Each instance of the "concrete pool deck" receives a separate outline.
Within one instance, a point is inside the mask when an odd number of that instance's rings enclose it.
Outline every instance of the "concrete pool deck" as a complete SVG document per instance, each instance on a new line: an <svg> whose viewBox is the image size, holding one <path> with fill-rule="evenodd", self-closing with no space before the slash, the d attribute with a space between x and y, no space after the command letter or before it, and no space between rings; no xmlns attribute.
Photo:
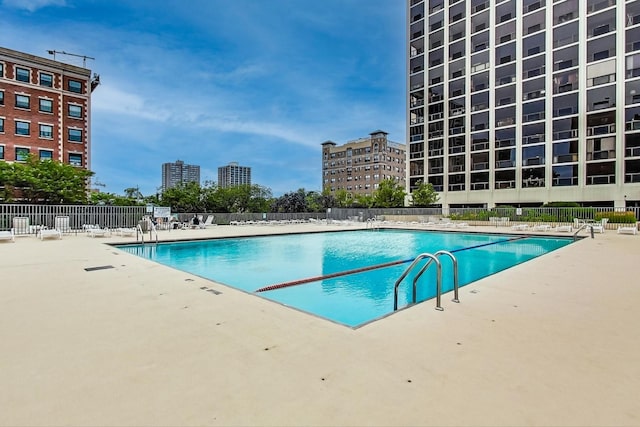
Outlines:
<svg viewBox="0 0 640 427"><path fill-rule="evenodd" d="M640 235L619 235L612 229L461 288L459 305L451 302L451 294L443 295L441 313L428 301L354 330L123 252L106 244L136 241L132 237L91 238L81 234L43 241L32 237L16 237L16 242L0 243L0 426L72 425L83 426L180 425L341 425L427 425L450 426L473 425L511 426L640 425L640 279ZM301 224L282 226L219 226L206 229L159 232L162 240L344 229L338 226ZM495 227L471 227L462 231L496 231Z"/></svg>

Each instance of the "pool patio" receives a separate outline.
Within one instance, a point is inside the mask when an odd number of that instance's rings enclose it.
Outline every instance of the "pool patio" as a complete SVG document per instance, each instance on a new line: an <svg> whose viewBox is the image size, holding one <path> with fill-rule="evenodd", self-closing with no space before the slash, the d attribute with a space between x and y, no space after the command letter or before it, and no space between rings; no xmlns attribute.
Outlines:
<svg viewBox="0 0 640 427"><path fill-rule="evenodd" d="M638 337L640 289L639 281L640 235L622 235L610 230L461 288L459 305L452 303L450 294L443 295L441 313L431 300L354 330L125 253L106 244L136 241L132 236L89 238L82 233L64 235L62 240L16 237L16 242L0 242L1 275L0 294L0 426L35 425L293 425L451 425L557 426L582 425L640 426L640 341ZM276 226L219 226L206 229L160 231L160 240L332 230L346 227L311 223ZM470 227L461 231L514 232L503 227Z"/></svg>

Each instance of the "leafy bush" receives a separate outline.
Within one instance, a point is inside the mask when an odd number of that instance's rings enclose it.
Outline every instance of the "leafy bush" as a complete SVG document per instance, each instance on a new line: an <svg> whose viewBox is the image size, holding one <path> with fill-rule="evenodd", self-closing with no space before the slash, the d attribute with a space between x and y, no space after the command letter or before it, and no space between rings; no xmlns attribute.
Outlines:
<svg viewBox="0 0 640 427"><path fill-rule="evenodd" d="M600 212L595 215L595 219L598 221L604 218L608 218L608 223L620 223L625 224L632 223L636 223L636 218L634 212L628 211L624 212Z"/></svg>

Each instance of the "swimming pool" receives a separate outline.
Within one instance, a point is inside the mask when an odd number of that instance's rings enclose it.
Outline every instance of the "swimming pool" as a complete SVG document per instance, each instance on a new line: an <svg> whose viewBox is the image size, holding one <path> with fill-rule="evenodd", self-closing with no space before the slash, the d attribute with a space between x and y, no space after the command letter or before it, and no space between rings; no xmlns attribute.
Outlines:
<svg viewBox="0 0 640 427"><path fill-rule="evenodd" d="M459 286L464 285L549 252L571 243L572 239L551 237L401 230L361 230L190 241L152 245L118 245L121 250L248 292L254 292L263 288L278 288L258 293L263 297L348 326L356 327L392 313L394 304L394 284L413 260L421 253L434 253L441 250L451 251L458 260ZM434 297L436 293L436 268L429 268L418 283L417 301L421 302ZM417 268L399 286L398 305L401 309L410 304L412 299L412 281ZM451 260L441 257L443 293L453 289L453 270ZM386 267L335 277L326 277L347 270L362 269L383 264L393 264ZM293 286L279 286L293 283L304 282Z"/></svg>

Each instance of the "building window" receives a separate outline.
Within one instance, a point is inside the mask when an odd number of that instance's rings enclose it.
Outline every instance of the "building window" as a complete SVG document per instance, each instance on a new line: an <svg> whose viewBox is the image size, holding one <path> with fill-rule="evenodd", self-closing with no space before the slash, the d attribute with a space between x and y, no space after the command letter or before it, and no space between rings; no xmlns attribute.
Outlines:
<svg viewBox="0 0 640 427"><path fill-rule="evenodd" d="M69 153L69 164L73 166L82 166L82 156L81 154L73 153Z"/></svg>
<svg viewBox="0 0 640 427"><path fill-rule="evenodd" d="M0 106L4 105L4 91L0 91Z"/></svg>
<svg viewBox="0 0 640 427"><path fill-rule="evenodd" d="M0 63L0 77L4 77L4 64L2 63Z"/></svg>
<svg viewBox="0 0 640 427"><path fill-rule="evenodd" d="M68 129L68 140L72 142L82 142L82 130L76 129Z"/></svg>
<svg viewBox="0 0 640 427"><path fill-rule="evenodd" d="M82 93L82 83L79 81L73 80L69 80L68 83L68 90L71 92L78 93Z"/></svg>
<svg viewBox="0 0 640 427"><path fill-rule="evenodd" d="M39 127L39 136L40 138L51 139L53 138L53 126L51 125L40 124Z"/></svg>
<svg viewBox="0 0 640 427"><path fill-rule="evenodd" d="M19 94L15 95L15 107L18 108L25 109L29 109L30 107L30 98L29 96L21 95L17 95Z"/></svg>
<svg viewBox="0 0 640 427"><path fill-rule="evenodd" d="M52 87L53 85L53 76L52 74L44 73L40 73L39 80L39 84L42 86L48 87Z"/></svg>
<svg viewBox="0 0 640 427"><path fill-rule="evenodd" d="M16 121L15 124L15 134L18 135L29 136L30 134L30 123L28 122Z"/></svg>
<svg viewBox="0 0 640 427"><path fill-rule="evenodd" d="M0 144L0 159L4 160L4 146L1 146Z"/></svg>
<svg viewBox="0 0 640 427"><path fill-rule="evenodd" d="M53 112L53 105L52 100L48 99L39 99L39 110L40 112L51 113Z"/></svg>
<svg viewBox="0 0 640 427"><path fill-rule="evenodd" d="M28 148L16 147L15 150L15 160L18 161L26 161L28 157L29 153L29 149Z"/></svg>
<svg viewBox="0 0 640 427"><path fill-rule="evenodd" d="M16 70L16 76L15 76L17 81L26 82L30 82L30 72L28 69L17 67Z"/></svg>
<svg viewBox="0 0 640 427"><path fill-rule="evenodd" d="M0 118L0 133L4 133L4 118Z"/></svg>
<svg viewBox="0 0 640 427"><path fill-rule="evenodd" d="M68 106L68 114L70 117L77 118L81 118L82 116L82 107L78 105L74 105L70 104Z"/></svg>
<svg viewBox="0 0 640 427"><path fill-rule="evenodd" d="M48 150L40 150L39 153L39 157L41 161L48 160L52 160L53 158L53 152Z"/></svg>

